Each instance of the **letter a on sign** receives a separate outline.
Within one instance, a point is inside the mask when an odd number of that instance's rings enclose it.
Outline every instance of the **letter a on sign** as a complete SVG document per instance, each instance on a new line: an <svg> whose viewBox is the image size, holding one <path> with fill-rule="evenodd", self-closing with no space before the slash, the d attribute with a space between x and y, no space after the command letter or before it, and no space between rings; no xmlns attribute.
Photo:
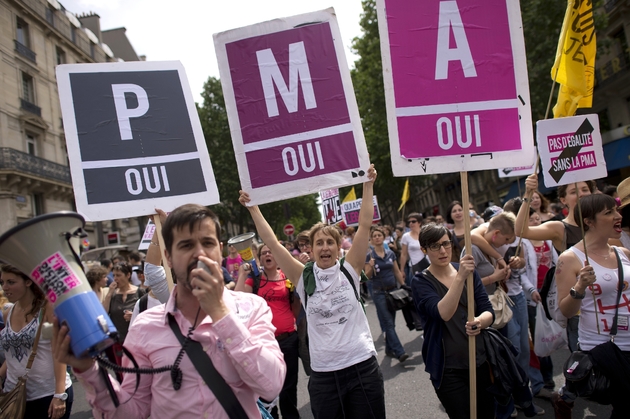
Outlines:
<svg viewBox="0 0 630 419"><path fill-rule="evenodd" d="M525 49L519 3L512 0L376 0L383 67L383 75L392 167L394 176L409 176L533 165L535 159Z"/></svg>
<svg viewBox="0 0 630 419"><path fill-rule="evenodd" d="M369 160L355 96L334 9L278 19L214 34L214 39L233 145L242 189L251 197L250 205L262 204L318 192L322 190L365 182Z"/></svg>
<svg viewBox="0 0 630 419"><path fill-rule="evenodd" d="M439 22L437 42L437 48L435 74L435 80L448 79L448 67L450 61L460 61L464 72L465 77L476 77L477 74L462 20L456 1L441 1L439 11ZM453 49L449 48L451 28L452 29L454 40L457 46Z"/></svg>

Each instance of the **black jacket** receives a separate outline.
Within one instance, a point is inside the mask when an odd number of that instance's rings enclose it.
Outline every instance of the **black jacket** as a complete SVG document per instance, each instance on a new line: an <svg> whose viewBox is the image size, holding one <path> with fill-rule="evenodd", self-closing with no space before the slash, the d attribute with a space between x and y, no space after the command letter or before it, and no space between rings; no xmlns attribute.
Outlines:
<svg viewBox="0 0 630 419"><path fill-rule="evenodd" d="M482 335L485 343L487 360L491 367L494 384L486 390L495 395L497 402L502 405L507 405L511 396L513 396L515 404L522 406L526 417L532 417L536 415L532 401L532 395L528 385L527 375L519 365L516 360L517 351L513 346L510 341L493 328L487 328L482 331Z"/></svg>

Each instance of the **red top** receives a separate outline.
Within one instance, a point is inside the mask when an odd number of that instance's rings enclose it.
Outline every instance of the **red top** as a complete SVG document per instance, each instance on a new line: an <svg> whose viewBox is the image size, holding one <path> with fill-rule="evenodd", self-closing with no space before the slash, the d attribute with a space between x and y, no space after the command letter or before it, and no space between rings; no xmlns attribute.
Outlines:
<svg viewBox="0 0 630 419"><path fill-rule="evenodd" d="M273 316L272 320L272 324L276 327L275 336L295 331L296 330L295 319L291 309L290 296L290 292L285 274L280 270L278 270L279 277L279 281L268 281L264 273L261 273L261 280L257 295L265 299L271 310ZM245 283L253 288L253 278L249 275Z"/></svg>
<svg viewBox="0 0 630 419"><path fill-rule="evenodd" d="M538 274L537 289L540 290L541 289L546 275L553 263L552 258L552 251L545 240L541 246L533 246L536 253L538 266Z"/></svg>

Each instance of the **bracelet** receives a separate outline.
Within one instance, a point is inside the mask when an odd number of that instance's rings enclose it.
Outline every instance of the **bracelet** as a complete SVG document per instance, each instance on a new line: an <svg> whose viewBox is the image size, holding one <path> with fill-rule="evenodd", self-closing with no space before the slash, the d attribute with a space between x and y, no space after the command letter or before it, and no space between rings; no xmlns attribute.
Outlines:
<svg viewBox="0 0 630 419"><path fill-rule="evenodd" d="M155 243L151 241L150 244L156 246L160 247L159 246L159 244L157 243Z"/></svg>
<svg viewBox="0 0 630 419"><path fill-rule="evenodd" d="M523 199L522 197L522 202L528 202L529 200L529 198L525 197Z"/></svg>

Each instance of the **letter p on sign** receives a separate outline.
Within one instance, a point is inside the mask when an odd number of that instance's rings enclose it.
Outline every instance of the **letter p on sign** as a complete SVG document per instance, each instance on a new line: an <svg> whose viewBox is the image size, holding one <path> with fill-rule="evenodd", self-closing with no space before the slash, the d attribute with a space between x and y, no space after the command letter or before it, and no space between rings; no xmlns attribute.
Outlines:
<svg viewBox="0 0 630 419"><path fill-rule="evenodd" d="M141 86L133 84L113 84L112 89L116 113L119 126L120 134L122 140L132 140L133 138L130 122L130 118L137 118L145 115L149 108L149 103L147 93ZM138 104L137 108L128 108L125 93L133 93L136 97Z"/></svg>

